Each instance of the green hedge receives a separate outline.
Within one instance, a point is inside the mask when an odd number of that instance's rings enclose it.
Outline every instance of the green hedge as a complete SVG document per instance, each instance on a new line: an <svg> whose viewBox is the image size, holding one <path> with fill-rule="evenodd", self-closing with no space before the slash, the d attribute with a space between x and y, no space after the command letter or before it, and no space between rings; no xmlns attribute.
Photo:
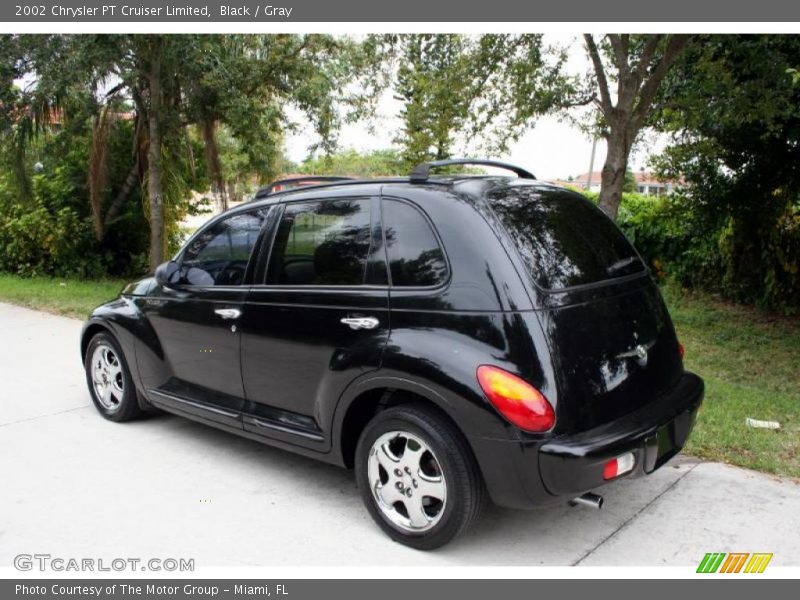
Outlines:
<svg viewBox="0 0 800 600"><path fill-rule="evenodd" d="M709 219L707 210L699 210L695 200L677 194L661 197L625 194L617 219L618 224L659 278L669 278L685 286L719 294L728 299L790 314L798 312L800 308L800 202L788 205L784 213L773 222L755 224L723 215ZM591 200L596 201L596 194L586 194Z"/></svg>

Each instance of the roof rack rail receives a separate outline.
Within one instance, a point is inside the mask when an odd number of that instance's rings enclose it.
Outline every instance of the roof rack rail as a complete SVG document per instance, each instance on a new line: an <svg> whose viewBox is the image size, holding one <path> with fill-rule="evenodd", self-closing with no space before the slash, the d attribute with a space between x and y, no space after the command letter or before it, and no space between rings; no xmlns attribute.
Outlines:
<svg viewBox="0 0 800 600"><path fill-rule="evenodd" d="M534 175L528 171L520 167L506 163L497 161L476 159L449 159L418 164L414 169L409 176L410 183L422 183L428 181L431 169L441 167L456 165L473 165L497 167L512 171L519 177L525 179L536 179Z"/></svg>
<svg viewBox="0 0 800 600"><path fill-rule="evenodd" d="M354 180L356 178L344 176L310 176L292 177L274 181L265 187L258 190L254 196L254 199L260 199L276 192L278 188L289 185L299 186L333 182Z"/></svg>

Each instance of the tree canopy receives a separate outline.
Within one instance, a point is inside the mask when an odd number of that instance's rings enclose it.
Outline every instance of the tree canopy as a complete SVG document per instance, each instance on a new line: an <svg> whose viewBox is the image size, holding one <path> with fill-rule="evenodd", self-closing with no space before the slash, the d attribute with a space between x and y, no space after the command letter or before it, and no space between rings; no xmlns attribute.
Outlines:
<svg viewBox="0 0 800 600"><path fill-rule="evenodd" d="M403 125L396 139L407 167L428 160L438 160L452 156L456 148L457 136L463 138L467 149L488 154L502 154L534 124L537 117L581 101L580 77L566 75L563 68L566 57L563 49L545 47L541 34L468 36L453 34L428 34L399 37L395 42L396 77L393 89L395 97L403 102L401 116Z"/></svg>
<svg viewBox="0 0 800 600"><path fill-rule="evenodd" d="M714 239L721 252L716 277L733 298L773 306L800 304L800 150L800 87L794 77L794 70L800 63L800 40L797 36L727 35L696 37L664 84L652 125L672 135L672 141L656 164L665 176L686 181L685 192L703 230L718 232Z"/></svg>
<svg viewBox="0 0 800 600"><path fill-rule="evenodd" d="M136 121L130 176L145 184L150 226L149 266L153 268L164 259L168 240L185 210L195 162L192 145L187 141L187 128L194 127L201 133L206 170L214 193L225 207L226 187L217 141L218 126L224 125L228 134L237 140L245 161L237 163L264 180L277 172L283 132L293 126L286 108L298 108L319 135L323 149L334 148L337 128L350 109L364 108L364 95L349 96L346 85L372 66L362 45L345 38L322 35L271 35L267 36L211 35L51 35L4 37L3 48L14 68L4 75L9 101L3 105L5 118L14 121L13 147L9 155L20 164L26 143L54 121L92 119L95 141L88 169L90 203L98 239L104 238L105 211L115 207L114 201L104 197L107 121L121 114L130 114ZM23 195L29 195L29 175L19 167L18 185ZM32 80L24 90L14 90L13 82L28 77Z"/></svg>
<svg viewBox="0 0 800 600"><path fill-rule="evenodd" d="M568 73L565 48L549 47L542 35L464 35L448 34L341 36L319 35L52 35L0 35L0 270L29 274L125 275L153 269L181 242L184 216L203 207L208 197L218 210L282 172L370 176L405 174L414 163L462 154L500 156L545 114L576 118L572 107L592 105L594 112L580 111L583 127L608 142L598 205L618 222L647 257L657 274L671 274L686 284L712 289L735 299L790 310L800 305L800 169L800 43L795 35L587 35L582 38L591 72ZM660 175L682 182L678 193L665 198L622 197L634 184L628 164L633 145L647 128L669 135L668 149L654 161ZM341 126L361 119L372 123L377 101L388 93L399 103L393 147L364 153L338 147ZM295 165L285 157L285 139L301 128L310 132L307 159Z"/></svg>

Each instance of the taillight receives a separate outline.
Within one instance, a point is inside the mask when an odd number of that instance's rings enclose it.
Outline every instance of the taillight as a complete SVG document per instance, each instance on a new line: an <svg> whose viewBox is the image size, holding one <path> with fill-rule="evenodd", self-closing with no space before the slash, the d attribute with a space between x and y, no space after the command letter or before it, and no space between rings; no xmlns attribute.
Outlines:
<svg viewBox="0 0 800 600"><path fill-rule="evenodd" d="M610 460L604 465L603 476L605 480L613 479L633 470L635 459L633 453L630 452L614 458Z"/></svg>
<svg viewBox="0 0 800 600"><path fill-rule="evenodd" d="M683 345L684 344L678 343L678 347L680 358L683 359L685 354L685 349Z"/></svg>
<svg viewBox="0 0 800 600"><path fill-rule="evenodd" d="M552 407L544 395L531 385L517 376L497 367L485 365L480 365L477 370L477 378L482 389L493 406L509 421L521 429L530 432L541 432L550 430L555 422L555 415Z"/></svg>

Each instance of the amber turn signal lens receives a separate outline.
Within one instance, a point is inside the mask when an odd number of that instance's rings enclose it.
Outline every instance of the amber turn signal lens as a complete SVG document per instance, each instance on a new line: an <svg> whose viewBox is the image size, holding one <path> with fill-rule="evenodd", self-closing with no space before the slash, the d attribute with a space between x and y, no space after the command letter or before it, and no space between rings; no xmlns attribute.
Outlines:
<svg viewBox="0 0 800 600"><path fill-rule="evenodd" d="M555 423L555 416L553 408L549 402L539 390L520 378L500 368L487 365L480 365L477 370L477 378L480 385L490 402L508 421L523 430L530 432L543 432L552 429Z"/></svg>

